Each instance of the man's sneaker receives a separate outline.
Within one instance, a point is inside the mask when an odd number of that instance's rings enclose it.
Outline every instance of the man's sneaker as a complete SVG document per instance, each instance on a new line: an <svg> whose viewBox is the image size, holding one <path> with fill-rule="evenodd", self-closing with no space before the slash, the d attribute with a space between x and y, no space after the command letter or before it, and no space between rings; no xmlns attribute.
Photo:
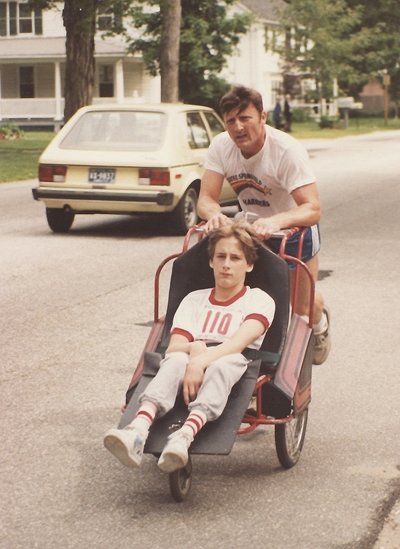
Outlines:
<svg viewBox="0 0 400 549"><path fill-rule="evenodd" d="M182 432L180 428L179 430L173 433L168 437L168 441L158 461L158 467L163 471L169 473L182 468L188 463L188 449L193 439L192 439L188 433Z"/></svg>
<svg viewBox="0 0 400 549"><path fill-rule="evenodd" d="M141 463L146 440L146 436L137 429L128 426L122 429L111 428L106 434L104 438L104 446L124 465L131 468L139 467Z"/></svg>
<svg viewBox="0 0 400 549"><path fill-rule="evenodd" d="M328 356L331 348L331 341L329 332L330 328L330 314L328 308L325 307L323 310L323 314L325 314L327 322L327 327L323 332L319 333L314 333L314 347L313 364L318 365L324 363Z"/></svg>

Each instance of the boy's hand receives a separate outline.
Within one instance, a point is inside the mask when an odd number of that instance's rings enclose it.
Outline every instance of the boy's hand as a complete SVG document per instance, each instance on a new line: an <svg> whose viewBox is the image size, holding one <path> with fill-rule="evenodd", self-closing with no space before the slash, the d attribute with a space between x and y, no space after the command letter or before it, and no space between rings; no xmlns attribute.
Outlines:
<svg viewBox="0 0 400 549"><path fill-rule="evenodd" d="M204 368L191 362L187 366L185 375L183 381L183 398L186 405L187 405L196 398L200 387L203 381L204 375Z"/></svg>

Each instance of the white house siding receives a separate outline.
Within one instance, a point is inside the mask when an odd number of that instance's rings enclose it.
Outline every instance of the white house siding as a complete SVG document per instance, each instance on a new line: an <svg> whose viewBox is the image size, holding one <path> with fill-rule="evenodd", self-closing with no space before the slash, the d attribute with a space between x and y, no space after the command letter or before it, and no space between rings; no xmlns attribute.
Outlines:
<svg viewBox="0 0 400 549"><path fill-rule="evenodd" d="M19 80L18 75L18 67L15 65L10 65L3 64L0 65L1 81L1 96L4 98L14 98L19 97L17 93Z"/></svg>
<svg viewBox="0 0 400 549"><path fill-rule="evenodd" d="M49 10L43 11L43 36L50 37L56 37L65 36L65 29L63 25L62 13L63 7L63 3L61 3Z"/></svg>
<svg viewBox="0 0 400 549"><path fill-rule="evenodd" d="M50 63L45 63L41 64L37 64L35 68L35 83L36 95L38 98L43 97L51 97L55 95L55 83L54 64Z"/></svg>

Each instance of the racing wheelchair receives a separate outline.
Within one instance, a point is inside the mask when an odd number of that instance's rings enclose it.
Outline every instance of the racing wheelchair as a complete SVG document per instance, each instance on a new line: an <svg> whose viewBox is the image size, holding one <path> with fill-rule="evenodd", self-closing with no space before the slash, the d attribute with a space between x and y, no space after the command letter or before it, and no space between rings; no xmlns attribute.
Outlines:
<svg viewBox="0 0 400 549"><path fill-rule="evenodd" d="M216 421L208 422L195 438L190 448L189 460L186 466L169 474L169 484L172 497L177 501L183 501L190 491L192 478L192 456L197 454L214 455L227 455L231 451L237 435L251 432L261 425L273 425L275 430L275 447L280 464L285 468L292 468L299 459L305 439L309 404L311 400L311 379L313 348L313 310L314 280L306 265L301 261L304 233L303 229L293 228L273 237L281 239L279 254L275 254L266 245L261 247L253 270L247 274L246 285L263 289L274 299L276 306L275 317L265 336L260 350L245 349L243 353L250 361L246 372L233 388L223 413ZM160 362L167 347L174 314L182 299L191 291L214 286L213 272L209 265L207 248L208 238L201 232L201 226L195 226L186 234L181 251L165 258L156 271L154 282L154 318L150 333L126 392L126 405L118 426L121 430L133 420L138 409L138 397L157 372ZM159 457L171 433L182 426L188 413L182 397L179 393L174 408L164 416L156 420L150 429L144 452ZM306 273L310 286L310 300L307 315L300 315L295 312L301 270ZM160 276L169 262L173 261L166 313L160 316ZM300 232L298 257L288 256L285 251L288 237ZM289 284L289 262L295 265L295 283L291 294ZM255 404L249 409L250 401ZM194 236L198 240L192 243Z"/></svg>

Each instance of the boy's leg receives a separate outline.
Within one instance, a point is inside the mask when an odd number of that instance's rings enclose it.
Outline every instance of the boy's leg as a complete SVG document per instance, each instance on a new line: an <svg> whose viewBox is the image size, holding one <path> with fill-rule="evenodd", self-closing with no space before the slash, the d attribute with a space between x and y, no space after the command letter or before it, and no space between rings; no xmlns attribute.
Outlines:
<svg viewBox="0 0 400 549"><path fill-rule="evenodd" d="M129 467L138 467L141 463L145 444L149 430L157 415L163 415L173 407L177 394L185 373L188 357L186 353L170 353L161 361L158 373L148 385L139 398L140 407L133 421L122 429L113 428L108 431L104 438L104 445L120 462Z"/></svg>
<svg viewBox="0 0 400 549"><path fill-rule="evenodd" d="M104 446L124 465L131 468L139 467L141 463L143 455L143 451L150 427L155 419L158 409L156 405L152 402L143 402L136 415L134 420L123 429L111 428L104 437Z"/></svg>
<svg viewBox="0 0 400 549"><path fill-rule="evenodd" d="M203 382L195 401L189 404L190 413L182 428L171 434L158 462L159 468L165 472L172 472L185 466L188 461L188 450L194 438L207 421L215 420L222 414L233 386L242 376L246 372L248 361L240 353L221 358L210 365L206 370Z"/></svg>

